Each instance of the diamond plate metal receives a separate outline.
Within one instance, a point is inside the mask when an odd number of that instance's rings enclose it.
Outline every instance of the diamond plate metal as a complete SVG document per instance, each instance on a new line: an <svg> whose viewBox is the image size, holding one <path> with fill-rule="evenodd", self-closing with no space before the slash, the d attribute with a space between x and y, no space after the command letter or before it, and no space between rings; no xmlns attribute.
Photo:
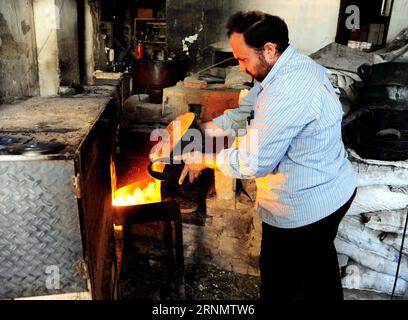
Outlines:
<svg viewBox="0 0 408 320"><path fill-rule="evenodd" d="M77 200L71 189L71 178L74 174L74 161L18 161L14 162L0 162L0 299L87 291L87 272L83 271L83 253ZM47 290L47 278L49 286L56 283L51 281L56 274L54 269L47 269L47 267L58 268L60 280L58 289L52 288Z"/></svg>

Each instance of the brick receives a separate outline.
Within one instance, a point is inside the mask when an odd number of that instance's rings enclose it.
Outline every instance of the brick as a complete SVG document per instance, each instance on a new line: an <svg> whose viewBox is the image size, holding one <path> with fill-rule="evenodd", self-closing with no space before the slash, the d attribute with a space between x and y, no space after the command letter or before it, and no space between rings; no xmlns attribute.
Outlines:
<svg viewBox="0 0 408 320"><path fill-rule="evenodd" d="M199 238L203 232L202 227L197 226L193 225L183 224L183 242L186 243L195 242L197 238Z"/></svg>
<svg viewBox="0 0 408 320"><path fill-rule="evenodd" d="M211 226L214 230L217 230L221 232L225 229L226 222L226 218L224 216L220 216L218 217L213 217L213 222Z"/></svg>
<svg viewBox="0 0 408 320"><path fill-rule="evenodd" d="M222 209L224 216L213 216L213 225L197 226L185 225L183 230L184 240L184 246L186 261L190 261L190 263L213 263L223 269L244 274L259 276L259 270L258 268L259 260L261 229L260 219L254 217L254 211L227 209Z"/></svg>
<svg viewBox="0 0 408 320"><path fill-rule="evenodd" d="M235 210L235 199L227 200L223 200L221 201L217 199L208 199L206 200L207 210L207 214L209 214L214 217L215 216L219 216L220 214L219 212L223 213L224 212L228 212L228 210Z"/></svg>
<svg viewBox="0 0 408 320"><path fill-rule="evenodd" d="M219 200L231 200L235 198L236 183L236 179L229 177L226 176L221 172L215 169L214 174L215 181L216 199Z"/></svg>
<svg viewBox="0 0 408 320"><path fill-rule="evenodd" d="M220 249L220 252L225 256L233 258L241 258L241 259L247 255L247 251L246 244L245 240L239 239L234 237L226 236L228 235L223 235L220 239L219 245Z"/></svg>
<svg viewBox="0 0 408 320"><path fill-rule="evenodd" d="M234 272L242 274L248 274L248 268L249 268L248 264L244 263L242 260L238 259L233 259L232 262L232 267Z"/></svg>
<svg viewBox="0 0 408 320"><path fill-rule="evenodd" d="M186 77L183 82L184 86L185 87L190 88L201 89L205 89L207 86L207 82L203 80L200 80L196 78L192 77Z"/></svg>
<svg viewBox="0 0 408 320"><path fill-rule="evenodd" d="M220 245L220 233L209 230L208 231L203 233L203 237L202 238L198 240L202 246L210 249L213 251L218 249Z"/></svg>
<svg viewBox="0 0 408 320"><path fill-rule="evenodd" d="M260 272L259 267L256 267L248 266L248 275L260 277Z"/></svg>
<svg viewBox="0 0 408 320"><path fill-rule="evenodd" d="M200 117L202 122L210 121L216 117L223 114L224 110L237 108L239 105L239 94L240 90L236 89L211 89L210 86L205 89L188 88L179 83L178 85L172 87L164 88L163 93L163 103L164 113L172 112L172 116L175 118L179 115L189 111L189 104L200 104L202 107L202 111Z"/></svg>
<svg viewBox="0 0 408 320"><path fill-rule="evenodd" d="M213 263L215 264L222 269L229 271L233 271L233 267L231 261L226 259L224 258L226 257L219 256L215 256L213 259Z"/></svg>
<svg viewBox="0 0 408 320"><path fill-rule="evenodd" d="M242 241L246 241L248 240L250 236L250 232L252 228L252 222L253 218L251 216L239 215L240 214L233 216L229 219L229 223L225 225L224 232L225 235L230 237L234 237L242 239Z"/></svg>

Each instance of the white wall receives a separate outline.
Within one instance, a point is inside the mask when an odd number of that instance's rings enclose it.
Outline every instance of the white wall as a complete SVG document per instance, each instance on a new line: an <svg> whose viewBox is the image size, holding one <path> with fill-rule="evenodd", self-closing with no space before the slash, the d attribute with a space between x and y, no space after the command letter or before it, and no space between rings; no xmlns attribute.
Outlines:
<svg viewBox="0 0 408 320"><path fill-rule="evenodd" d="M241 4L242 10L260 10L283 18L287 24L289 29L289 38L292 45L307 54L314 52L335 40L340 6L340 0L252 0L250 1L243 1Z"/></svg>
<svg viewBox="0 0 408 320"><path fill-rule="evenodd" d="M387 37L387 42L388 42L392 41L399 32L403 29L407 27L408 27L408 1L406 0L394 0L393 8L392 10L390 23L388 32Z"/></svg>

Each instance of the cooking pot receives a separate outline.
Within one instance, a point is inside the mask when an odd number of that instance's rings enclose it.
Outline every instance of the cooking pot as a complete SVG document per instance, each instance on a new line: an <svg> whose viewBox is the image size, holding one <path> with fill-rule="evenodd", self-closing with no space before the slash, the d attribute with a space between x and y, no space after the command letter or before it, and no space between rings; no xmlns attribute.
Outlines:
<svg viewBox="0 0 408 320"><path fill-rule="evenodd" d="M385 85L408 86L408 63L388 62L386 63L381 63L372 65L366 64L361 65L357 70L358 74L363 81L366 86L381 86Z"/></svg>
<svg viewBox="0 0 408 320"><path fill-rule="evenodd" d="M378 107L363 108L355 112L348 117L352 120L343 122L343 139L346 145L352 148L363 158L391 161L408 160L408 110L398 110L387 108L383 106L376 106Z"/></svg>
<svg viewBox="0 0 408 320"><path fill-rule="evenodd" d="M136 61L134 65L135 70L134 77L134 85L135 93L145 93L149 94L151 104L152 103L162 103L163 97L163 88L175 86L177 82L185 77L187 65L186 61L178 60L154 60L142 59Z"/></svg>
<svg viewBox="0 0 408 320"><path fill-rule="evenodd" d="M204 136L202 131L199 126L194 113L189 112L179 116L168 125L166 129L168 139L164 142L168 147L167 154L163 154L158 158L152 160L149 164L147 169L150 176L158 180L162 181L162 191L166 194L163 196L174 196L180 188L178 182L182 171L184 167L184 162L179 160L175 161L173 156L181 155L185 152L198 151L203 152ZM160 163L164 165L158 167L161 171L155 170L154 165L156 163ZM189 183L187 178L185 179L182 186ZM195 148L192 150L191 146Z"/></svg>
<svg viewBox="0 0 408 320"><path fill-rule="evenodd" d="M408 86L383 85L385 86L364 86L358 89L358 97L361 105L370 105L387 104L396 108L408 109Z"/></svg>

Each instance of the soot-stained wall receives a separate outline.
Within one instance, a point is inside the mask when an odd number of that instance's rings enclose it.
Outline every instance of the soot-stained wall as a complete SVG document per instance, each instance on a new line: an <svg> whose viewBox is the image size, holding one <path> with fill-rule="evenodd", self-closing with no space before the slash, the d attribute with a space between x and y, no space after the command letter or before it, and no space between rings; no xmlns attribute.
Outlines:
<svg viewBox="0 0 408 320"><path fill-rule="evenodd" d="M18 1L10 0L1 0L0 11L0 103L17 96L33 96L38 95L39 91L38 70L37 71L35 36L34 30L32 1L28 0L22 0Z"/></svg>
<svg viewBox="0 0 408 320"><path fill-rule="evenodd" d="M226 38L225 31L226 33L225 24L229 16L239 7L242 1L222 0L198 1L200 0L167 0L166 7L168 46L170 55L174 55L187 58L190 62L190 67L194 69L198 67L207 65L209 61L206 51L208 49L208 45Z"/></svg>
<svg viewBox="0 0 408 320"><path fill-rule="evenodd" d="M340 4L340 0L316 0L312 1L302 0L245 0L214 0L210 1L192 0L167 0L168 44L170 53L189 57L191 69L198 69L209 64L206 52L208 45L226 40L227 44L221 47L227 48L228 44L225 25L229 16L239 10L260 10L283 18L288 23L290 43L306 54L312 53L335 40Z"/></svg>
<svg viewBox="0 0 408 320"><path fill-rule="evenodd" d="M57 33L59 57L60 79L62 85L69 85L73 83L78 84L80 81L78 42L78 15L77 0L56 0L55 3L59 10L60 18L60 25Z"/></svg>

